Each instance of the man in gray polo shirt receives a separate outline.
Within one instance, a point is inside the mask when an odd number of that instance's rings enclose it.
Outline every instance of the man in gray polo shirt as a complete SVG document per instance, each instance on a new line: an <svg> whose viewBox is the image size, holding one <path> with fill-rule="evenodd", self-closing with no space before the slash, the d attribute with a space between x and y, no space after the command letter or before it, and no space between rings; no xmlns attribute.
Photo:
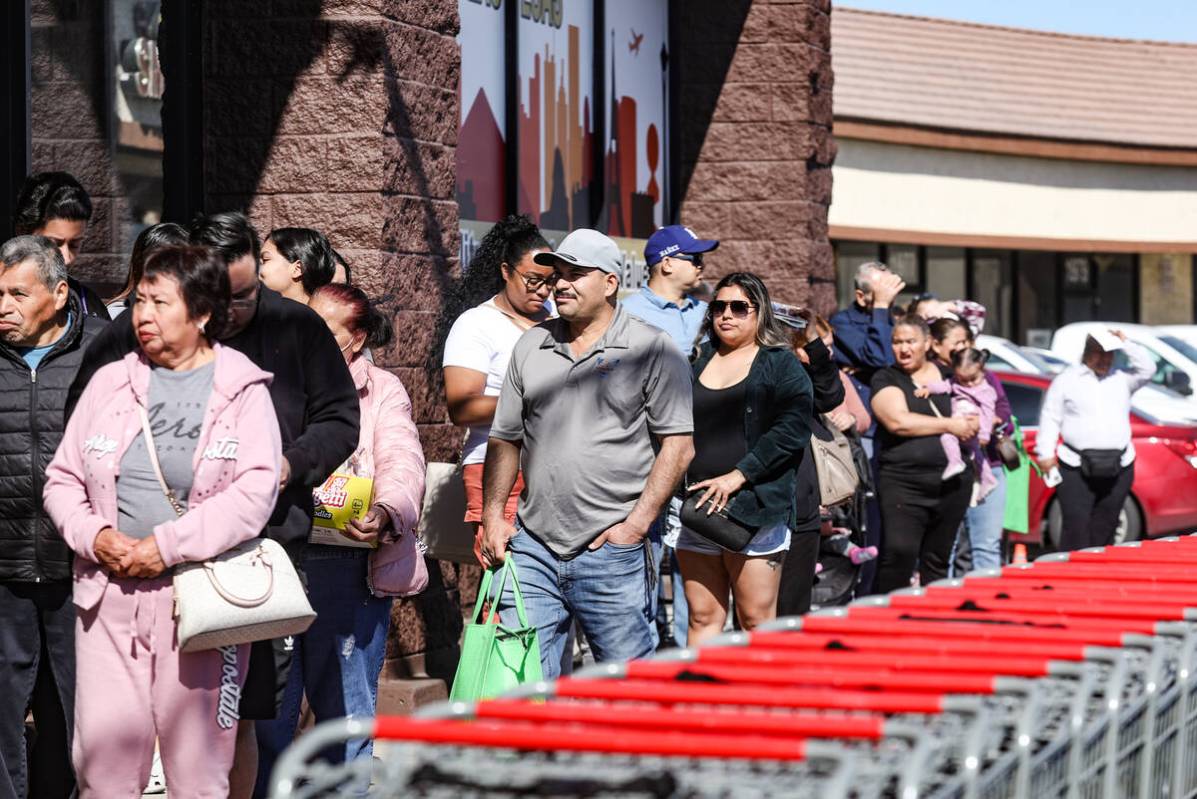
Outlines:
<svg viewBox="0 0 1197 799"><path fill-rule="evenodd" d="M650 612L651 571L644 539L684 472L693 454L690 369L667 334L628 315L616 302L622 260L616 243L598 231L583 229L568 235L555 252L535 255L537 263L555 266L555 302L560 316L525 332L513 351L490 434L485 466L482 555L489 567L503 562L508 548L515 559L529 622L538 628L544 677L557 677L572 620L578 619L598 662L646 657L655 647ZM503 521L503 506L522 465L526 487L520 498L515 526Z"/></svg>

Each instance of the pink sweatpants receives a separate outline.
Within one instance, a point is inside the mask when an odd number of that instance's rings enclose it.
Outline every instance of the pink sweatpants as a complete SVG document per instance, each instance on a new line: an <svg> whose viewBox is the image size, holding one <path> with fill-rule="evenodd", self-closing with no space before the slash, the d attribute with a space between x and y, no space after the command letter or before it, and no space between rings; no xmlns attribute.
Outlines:
<svg viewBox="0 0 1197 799"><path fill-rule="evenodd" d="M77 662L77 690L73 760L82 799L138 798L148 780L157 736L170 798L228 797L228 777L234 754L238 716L237 708L248 662L248 646L183 654L177 649L171 578L166 576L150 580L112 578L98 607L78 613L76 642Z"/></svg>

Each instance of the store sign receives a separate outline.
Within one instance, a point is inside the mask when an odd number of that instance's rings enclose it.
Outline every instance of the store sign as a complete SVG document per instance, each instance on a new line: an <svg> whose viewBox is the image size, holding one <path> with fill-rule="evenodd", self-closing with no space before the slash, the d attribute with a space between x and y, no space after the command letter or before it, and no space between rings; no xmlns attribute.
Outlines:
<svg viewBox="0 0 1197 799"><path fill-rule="evenodd" d="M457 153L457 194L462 222L462 263L467 265L489 226L511 211L528 214L552 242L578 227L595 227L615 237L626 257L625 286L638 286L644 281L643 242L664 221L667 202L668 0L510 0L519 4L516 42L505 40L501 0L460 0L462 57L461 116ZM517 47L516 96L506 97L506 47ZM505 175L508 136L515 136L517 175ZM605 3L606 30L595 30L595 3ZM505 130L508 104L514 104L516 130ZM602 64L596 57L596 40L600 35L603 42ZM595 97L595 77L602 77L603 97ZM509 192L514 194L516 208L506 208Z"/></svg>

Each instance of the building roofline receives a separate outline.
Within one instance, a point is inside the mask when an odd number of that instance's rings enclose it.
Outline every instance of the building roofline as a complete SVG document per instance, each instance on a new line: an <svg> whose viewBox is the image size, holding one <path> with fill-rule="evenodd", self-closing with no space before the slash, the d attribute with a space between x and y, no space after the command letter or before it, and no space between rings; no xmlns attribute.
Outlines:
<svg viewBox="0 0 1197 799"><path fill-rule="evenodd" d="M836 116L833 123L833 134L840 139L862 140L902 145L1003 155L1126 164L1197 167L1197 148L1114 143L1098 140L1071 139L1009 134L957 128L948 128L849 116Z"/></svg>
<svg viewBox="0 0 1197 799"><path fill-rule="evenodd" d="M1055 39L1157 47L1164 47L1197 50L1197 43L1087 35L975 22L957 19L871 10L837 5L833 5L833 14L844 14L865 16L879 18L892 18L947 25L964 28L1003 31L1023 35L1028 34Z"/></svg>

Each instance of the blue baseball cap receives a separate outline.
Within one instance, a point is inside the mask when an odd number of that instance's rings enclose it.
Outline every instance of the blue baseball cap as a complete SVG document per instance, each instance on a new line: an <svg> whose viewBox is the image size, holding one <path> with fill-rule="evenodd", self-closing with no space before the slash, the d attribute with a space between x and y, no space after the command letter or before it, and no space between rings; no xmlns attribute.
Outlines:
<svg viewBox="0 0 1197 799"><path fill-rule="evenodd" d="M719 241L699 239L693 231L683 225L671 225L660 228L650 236L645 245L645 260L649 266L657 264L665 257L677 254L698 254L715 250L719 245Z"/></svg>

